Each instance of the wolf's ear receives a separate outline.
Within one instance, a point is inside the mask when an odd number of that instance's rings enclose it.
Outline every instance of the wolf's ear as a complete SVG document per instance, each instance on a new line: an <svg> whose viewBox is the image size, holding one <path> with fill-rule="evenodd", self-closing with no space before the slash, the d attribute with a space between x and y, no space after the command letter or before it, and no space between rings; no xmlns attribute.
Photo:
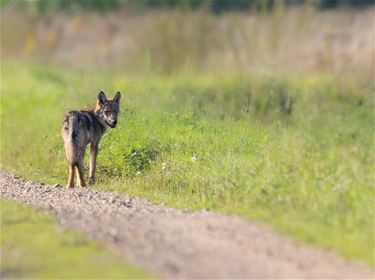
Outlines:
<svg viewBox="0 0 375 280"><path fill-rule="evenodd" d="M121 93L118 91L114 97L113 100L114 101L119 104L121 97Z"/></svg>
<svg viewBox="0 0 375 280"><path fill-rule="evenodd" d="M98 100L99 104L104 104L107 100L107 99L104 92L102 91L100 91L98 95Z"/></svg>

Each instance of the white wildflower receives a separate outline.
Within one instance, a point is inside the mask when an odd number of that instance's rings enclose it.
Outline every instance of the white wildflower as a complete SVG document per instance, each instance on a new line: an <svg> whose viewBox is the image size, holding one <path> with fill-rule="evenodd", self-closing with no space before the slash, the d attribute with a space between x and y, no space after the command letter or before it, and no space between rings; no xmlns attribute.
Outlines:
<svg viewBox="0 0 375 280"><path fill-rule="evenodd" d="M191 159L192 162L194 162L198 159L194 156L192 156Z"/></svg>

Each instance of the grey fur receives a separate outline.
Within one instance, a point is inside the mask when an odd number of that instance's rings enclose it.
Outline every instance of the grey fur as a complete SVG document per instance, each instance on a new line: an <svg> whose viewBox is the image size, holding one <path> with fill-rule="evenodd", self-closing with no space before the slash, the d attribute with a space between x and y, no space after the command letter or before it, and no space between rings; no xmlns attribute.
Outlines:
<svg viewBox="0 0 375 280"><path fill-rule="evenodd" d="M61 132L63 137L66 155L69 165L69 177L67 187L74 187L74 170L77 170L78 184L81 187L85 186L85 181L83 175L83 162L87 145L90 144L90 183L94 183L95 181L96 159L99 143L102 136L104 134L108 127L114 128L117 123L119 108L119 103L121 96L120 92L117 93L113 99L106 99L104 92L99 92L97 102L95 109L90 110L72 111L65 115Z"/></svg>

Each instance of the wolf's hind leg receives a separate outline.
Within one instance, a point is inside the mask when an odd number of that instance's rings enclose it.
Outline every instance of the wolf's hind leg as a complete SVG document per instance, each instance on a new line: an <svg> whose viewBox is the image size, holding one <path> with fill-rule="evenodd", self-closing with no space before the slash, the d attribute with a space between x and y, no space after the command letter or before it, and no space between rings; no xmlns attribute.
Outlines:
<svg viewBox="0 0 375 280"><path fill-rule="evenodd" d="M83 161L80 161L77 165L76 167L78 180L78 186L80 187L84 187L86 186L84 178L84 170Z"/></svg>
<svg viewBox="0 0 375 280"><path fill-rule="evenodd" d="M66 186L68 188L74 188L74 165L69 163L69 171L68 182Z"/></svg>

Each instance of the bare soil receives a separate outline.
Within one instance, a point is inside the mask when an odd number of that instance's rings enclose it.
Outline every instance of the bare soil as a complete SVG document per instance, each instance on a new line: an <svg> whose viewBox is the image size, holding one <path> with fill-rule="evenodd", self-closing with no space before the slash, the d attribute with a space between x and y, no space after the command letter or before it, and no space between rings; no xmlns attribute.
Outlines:
<svg viewBox="0 0 375 280"><path fill-rule="evenodd" d="M64 229L76 230L84 233L120 254L129 262L162 277L191 279L196 278L299 278L344 278L349 279L374 278L374 271L365 264L357 261L347 261L333 253L317 249L297 242L288 237L281 235L258 223L247 221L235 216L204 211L195 212L172 209L162 205L157 205L146 200L113 193L108 193L89 188L79 189L69 189L27 181L0 169L1 198L24 202L53 214Z"/></svg>

